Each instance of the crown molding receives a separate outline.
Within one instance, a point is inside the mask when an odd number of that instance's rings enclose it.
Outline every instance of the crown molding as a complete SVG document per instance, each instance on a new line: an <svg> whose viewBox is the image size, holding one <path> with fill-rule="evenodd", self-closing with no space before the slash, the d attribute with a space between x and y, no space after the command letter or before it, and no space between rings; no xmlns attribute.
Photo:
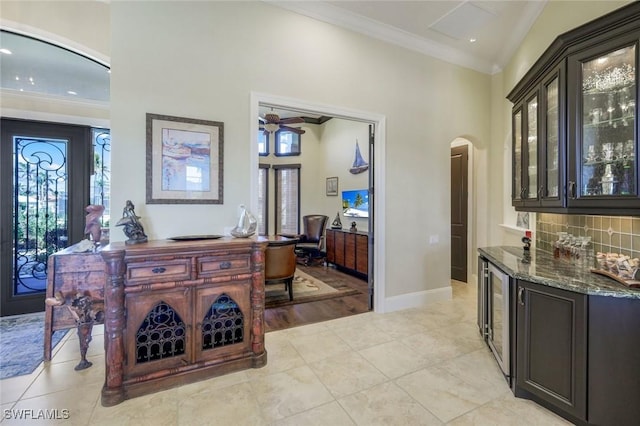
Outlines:
<svg viewBox="0 0 640 426"><path fill-rule="evenodd" d="M546 5L548 0L543 0L539 1L531 2L526 3L525 10L519 20L519 25L516 26L510 36L503 40L503 47L495 65L494 73L500 72L507 64L523 41L533 25Z"/></svg>
<svg viewBox="0 0 640 426"><path fill-rule="evenodd" d="M273 0L262 0L267 3L303 15L344 28L390 43L457 65L488 74L494 73L495 66L492 62L445 45L419 37L407 32L351 12L324 2L293 2Z"/></svg>

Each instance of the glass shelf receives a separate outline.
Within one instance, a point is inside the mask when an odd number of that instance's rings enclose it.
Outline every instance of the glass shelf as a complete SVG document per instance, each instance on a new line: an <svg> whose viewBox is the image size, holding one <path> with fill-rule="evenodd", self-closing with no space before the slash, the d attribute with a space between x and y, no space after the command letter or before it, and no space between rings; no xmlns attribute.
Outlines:
<svg viewBox="0 0 640 426"><path fill-rule="evenodd" d="M636 84L636 70L635 65L636 49L634 44L611 52L582 63L582 144L581 148L582 158L580 175L582 179L581 196L621 196L638 193L635 187L636 154L635 150Z"/></svg>

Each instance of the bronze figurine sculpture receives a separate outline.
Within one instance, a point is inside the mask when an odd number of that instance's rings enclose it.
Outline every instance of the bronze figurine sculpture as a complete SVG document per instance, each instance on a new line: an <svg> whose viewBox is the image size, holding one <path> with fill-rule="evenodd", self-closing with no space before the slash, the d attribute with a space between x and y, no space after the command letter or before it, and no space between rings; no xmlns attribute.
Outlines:
<svg viewBox="0 0 640 426"><path fill-rule="evenodd" d="M117 222L116 226L124 226L124 233L129 239L124 242L127 244L135 244L147 242L148 238L144 232L144 229L140 221L139 222L140 217L136 215L134 209L135 207L131 201L127 199L123 212L123 217Z"/></svg>

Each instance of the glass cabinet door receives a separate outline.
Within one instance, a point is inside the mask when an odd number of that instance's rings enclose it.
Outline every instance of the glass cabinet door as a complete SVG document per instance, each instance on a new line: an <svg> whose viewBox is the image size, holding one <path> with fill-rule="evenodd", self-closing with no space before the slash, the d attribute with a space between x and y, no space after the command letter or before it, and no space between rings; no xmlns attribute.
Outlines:
<svg viewBox="0 0 640 426"><path fill-rule="evenodd" d="M579 163L577 197L622 197L637 194L635 130L636 126L636 83L637 79L636 60L636 44L611 51L601 56L581 62L582 136L577 154L581 156Z"/></svg>
<svg viewBox="0 0 640 426"><path fill-rule="evenodd" d="M544 142L545 146L544 153L545 183L542 198L555 198L559 197L559 171L560 135L559 128L560 124L559 105L559 77L555 76L549 83L544 86L544 93L546 102L545 107L545 135Z"/></svg>
<svg viewBox="0 0 640 426"><path fill-rule="evenodd" d="M512 130L513 128L513 162L512 199L514 204L519 203L522 199L524 188L522 182L522 110L518 109L513 116Z"/></svg>
<svg viewBox="0 0 640 426"><path fill-rule="evenodd" d="M526 164L526 199L538 199L538 168L537 164L538 152L538 96L536 95L526 102L527 119Z"/></svg>

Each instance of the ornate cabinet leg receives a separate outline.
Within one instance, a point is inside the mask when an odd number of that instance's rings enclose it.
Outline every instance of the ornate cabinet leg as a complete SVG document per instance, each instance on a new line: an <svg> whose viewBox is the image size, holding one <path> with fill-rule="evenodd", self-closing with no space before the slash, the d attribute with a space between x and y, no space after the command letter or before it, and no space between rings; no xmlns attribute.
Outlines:
<svg viewBox="0 0 640 426"><path fill-rule="evenodd" d="M82 323L78 323L77 330L79 341L81 360L78 365L74 369L77 371L85 369L92 366L92 363L86 359L86 354L90 343L92 339L92 335L93 321Z"/></svg>
<svg viewBox="0 0 640 426"><path fill-rule="evenodd" d="M124 339L123 332L125 323L124 300L124 276L125 272L124 255L124 250L116 251L102 251L101 254L106 264L105 301L105 367L106 379L102 391L101 402L103 406L112 406L122 402L125 398L123 382L124 370Z"/></svg>
<svg viewBox="0 0 640 426"><path fill-rule="evenodd" d="M252 348L254 360L253 365L254 368L266 365L267 359L267 354L264 344L264 307L265 303L264 276L264 267L265 247L255 246L252 249L252 259L253 263L251 296L252 322Z"/></svg>

